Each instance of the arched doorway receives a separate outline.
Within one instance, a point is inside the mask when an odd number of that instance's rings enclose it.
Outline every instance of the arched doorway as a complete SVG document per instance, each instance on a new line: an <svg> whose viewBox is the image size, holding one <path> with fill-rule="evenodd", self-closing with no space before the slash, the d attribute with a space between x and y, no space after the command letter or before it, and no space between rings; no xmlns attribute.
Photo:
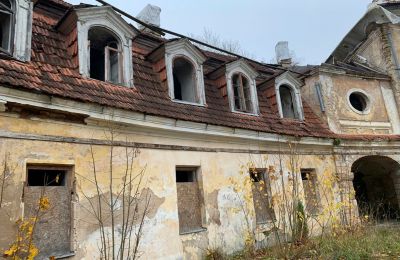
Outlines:
<svg viewBox="0 0 400 260"><path fill-rule="evenodd" d="M400 164L391 158L382 156L366 156L354 162L351 169L354 175L353 185L355 190L355 194L361 216L367 215L378 220L394 220L400 218L399 196L400 188Z"/></svg>

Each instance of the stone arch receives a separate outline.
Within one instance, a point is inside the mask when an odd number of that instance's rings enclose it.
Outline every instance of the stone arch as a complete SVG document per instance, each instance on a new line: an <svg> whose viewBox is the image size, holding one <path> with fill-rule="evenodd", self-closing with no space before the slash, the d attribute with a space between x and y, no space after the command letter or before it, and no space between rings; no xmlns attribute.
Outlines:
<svg viewBox="0 0 400 260"><path fill-rule="evenodd" d="M395 219L399 218L400 212L399 201L400 203L400 187L399 183L400 177L400 164L392 158L385 156L372 155L359 158L351 165L351 170L353 177L353 186L358 207L358 212L363 215L368 215L377 219L382 220Z"/></svg>
<svg viewBox="0 0 400 260"><path fill-rule="evenodd" d="M339 191L338 198L345 205L341 216L343 224L350 224L359 221L359 213L360 213L355 191L354 186L355 173L353 171L358 163L373 158L385 158L384 160L390 161L400 166L399 160L399 158L393 155L386 155L374 152L370 154L360 153L362 152L356 153L354 150L353 153L349 154L341 150L337 150L335 155L336 169L336 173L338 180ZM391 176L393 179L393 184L395 188L398 204L400 204L400 167L399 170L394 170Z"/></svg>

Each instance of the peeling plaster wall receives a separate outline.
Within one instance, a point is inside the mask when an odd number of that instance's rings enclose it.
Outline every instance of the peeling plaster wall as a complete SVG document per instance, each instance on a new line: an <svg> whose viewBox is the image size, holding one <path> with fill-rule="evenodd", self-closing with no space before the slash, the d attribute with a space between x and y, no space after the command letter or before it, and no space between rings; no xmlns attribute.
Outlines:
<svg viewBox="0 0 400 260"><path fill-rule="evenodd" d="M305 99L311 106L315 113L326 120L331 130L337 133L354 134L392 134L398 132L399 117L390 82L371 79L364 79L353 76L339 75L331 73L321 72L306 80L306 85L303 87L302 94ZM357 113L351 106L348 99L349 92L359 90L366 92L371 102L370 111L367 113ZM316 82L320 82L322 94L326 111L321 112L315 88Z"/></svg>
<svg viewBox="0 0 400 260"><path fill-rule="evenodd" d="M255 162L255 166L260 168L279 165L279 158L278 154L263 155L240 153L200 151L196 152L155 149L141 149L139 157L134 166L137 170L145 167L146 186L152 195L151 210L147 218L140 250L143 254L141 259L180 259L201 258L207 248L223 247L228 254L244 248L247 227L246 216L250 219L249 226L257 229L257 241L263 245L273 244L273 235L266 237L264 232L271 229L270 225L256 226L253 201L240 199L235 191L232 182L239 184L240 195L251 196L251 185L243 184L244 179L242 166L251 161ZM11 233L15 227L12 223L23 214L24 205L21 200L27 163L41 163L74 166L77 189L73 223L74 227L73 242L77 255L72 259L95 259L99 257L98 246L100 235L93 218L84 208L88 203L84 196L94 199L96 195L95 187L88 179L92 179L92 172L90 146L86 144L25 140L8 138L0 140L0 158L4 158L4 152L10 152L12 163L18 165L7 189L5 209L10 216L1 215L2 230L6 230L7 237L0 237L0 248L5 248L14 237ZM179 236L179 228L175 171L176 165L183 166L199 166L201 171L205 210L204 232ZM79 138L95 138L104 139L107 128L91 125L66 124L53 121L20 119L8 114L3 114L0 118L0 129L12 133L34 133L39 135L72 136ZM169 133L147 131L147 135L133 127L118 132L117 139L123 140L204 147L244 148L276 151L279 144L235 141L205 139L201 136L170 135ZM335 174L335 165L330 147L315 146L311 147L301 146L299 160L301 168L314 168L322 183L326 175ZM93 148L99 173L98 177L101 187L106 191L108 183L107 175L100 173L105 171L108 165L109 147L96 144ZM122 182L122 174L125 164L124 147L116 147L114 155L114 184L116 189ZM290 157L282 155L284 179L288 182L288 172L290 172ZM327 199L320 202L325 206L331 200L335 200L334 184ZM272 194L281 194L281 185L271 185ZM242 205L246 209L247 215L242 210Z"/></svg>

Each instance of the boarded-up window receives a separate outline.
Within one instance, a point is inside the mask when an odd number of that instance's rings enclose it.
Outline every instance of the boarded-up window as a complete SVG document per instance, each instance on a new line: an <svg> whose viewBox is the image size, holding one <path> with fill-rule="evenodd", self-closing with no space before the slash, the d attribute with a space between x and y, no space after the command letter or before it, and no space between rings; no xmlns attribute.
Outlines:
<svg viewBox="0 0 400 260"><path fill-rule="evenodd" d="M266 175L266 169L250 169L249 173L252 183L252 188L254 207L255 207L256 219L257 224L262 224L274 220L275 217L273 209L271 206L270 198L271 200L271 194L268 179Z"/></svg>
<svg viewBox="0 0 400 260"><path fill-rule="evenodd" d="M176 176L177 194L178 204L179 226L180 234L195 232L203 230L202 223L202 207L203 203L199 185L197 173L197 169L191 168L176 168Z"/></svg>
<svg viewBox="0 0 400 260"><path fill-rule="evenodd" d="M72 215L71 211L72 187L71 168L30 165L27 168L27 178L26 185L24 189L24 200L25 206L24 217L28 218L36 216L39 201L42 196L48 198L50 203L49 209L41 212L39 215L34 234L34 243L39 250L38 259L47 259L51 256L59 257L71 255L71 229Z"/></svg>
<svg viewBox="0 0 400 260"><path fill-rule="evenodd" d="M306 211L310 214L314 215L318 214L319 210L319 202L317 188L317 177L314 169L301 169L301 174L304 193L305 198L306 202Z"/></svg>

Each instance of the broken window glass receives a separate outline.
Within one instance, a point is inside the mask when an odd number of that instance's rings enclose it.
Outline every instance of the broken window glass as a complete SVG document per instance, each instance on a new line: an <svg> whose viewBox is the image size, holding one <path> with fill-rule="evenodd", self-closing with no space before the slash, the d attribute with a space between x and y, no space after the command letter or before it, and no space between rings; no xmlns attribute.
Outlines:
<svg viewBox="0 0 400 260"><path fill-rule="evenodd" d="M248 80L244 75L240 74L235 74L232 78L234 97L235 110L248 113L252 113L253 111L252 105L251 92L250 85Z"/></svg>
<svg viewBox="0 0 400 260"><path fill-rule="evenodd" d="M7 52L11 52L12 34L13 30L13 26L14 8L14 4L8 0L0 0L0 50Z"/></svg>
<svg viewBox="0 0 400 260"><path fill-rule="evenodd" d="M110 82L116 84L122 83L122 56L121 45L114 34L106 29L99 27L95 27L89 30L89 37L90 59L90 77L98 80Z"/></svg>

